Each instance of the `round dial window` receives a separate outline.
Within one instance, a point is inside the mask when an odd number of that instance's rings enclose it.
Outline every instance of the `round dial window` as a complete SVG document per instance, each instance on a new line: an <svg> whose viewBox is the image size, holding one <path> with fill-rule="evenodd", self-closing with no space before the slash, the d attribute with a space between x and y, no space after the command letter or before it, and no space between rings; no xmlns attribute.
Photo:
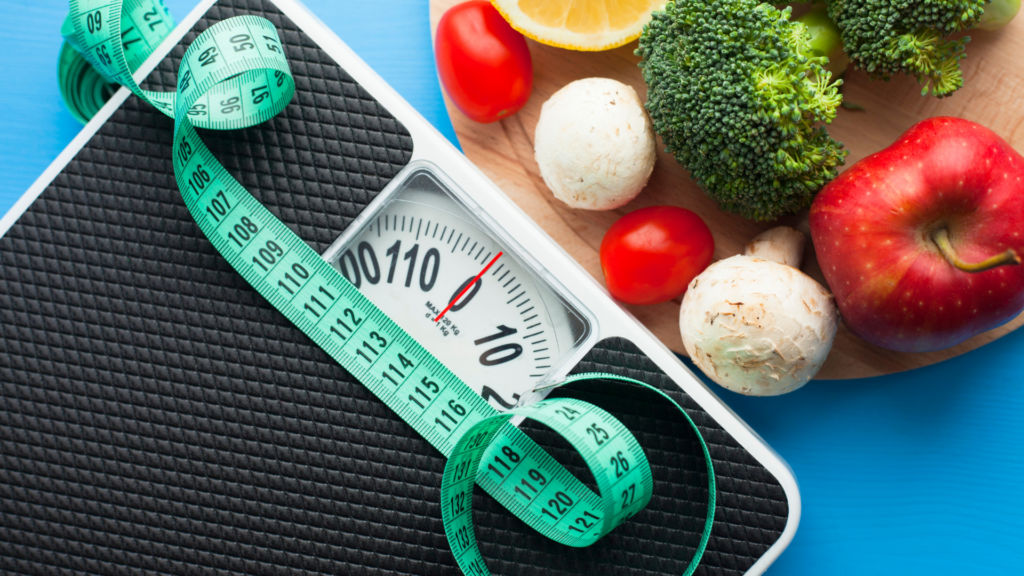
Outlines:
<svg viewBox="0 0 1024 576"><path fill-rule="evenodd" d="M359 221L328 250L325 257L369 299L497 409L511 409L522 394L558 371L591 331L584 313L530 265L505 234L463 195L458 194L435 174L436 168L419 167L410 170L361 216Z"/></svg>

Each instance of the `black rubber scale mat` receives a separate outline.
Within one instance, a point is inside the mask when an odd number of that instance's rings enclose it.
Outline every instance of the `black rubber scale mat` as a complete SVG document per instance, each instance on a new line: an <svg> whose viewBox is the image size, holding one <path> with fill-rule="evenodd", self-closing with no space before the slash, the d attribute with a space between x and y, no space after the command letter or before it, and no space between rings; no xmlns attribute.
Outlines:
<svg viewBox="0 0 1024 576"><path fill-rule="evenodd" d="M0 241L0 571L6 574L368 574L457 575L442 528L439 497L444 458L253 291L214 250L191 219L175 187L171 162L171 121L131 96ZM238 0L216 4L194 30L244 12L265 16L278 27L297 83L296 97L286 111L266 124L244 131L202 133L211 149L242 184L313 247L322 252L409 160L414 145L404 127L271 4ZM562 390L608 408L636 433L652 463L656 491L649 508L592 547L578 551L545 540L479 491L474 506L482 548L495 574L681 574L692 555L706 513L706 477L693 432L660 402L628 388ZM780 537L789 511L780 484L628 341L600 343L576 369L618 372L662 386L689 410L710 445L718 478L718 505L714 533L698 575L740 575ZM147 88L172 90L182 45L151 76ZM586 480L577 459L540 429L533 434Z"/></svg>

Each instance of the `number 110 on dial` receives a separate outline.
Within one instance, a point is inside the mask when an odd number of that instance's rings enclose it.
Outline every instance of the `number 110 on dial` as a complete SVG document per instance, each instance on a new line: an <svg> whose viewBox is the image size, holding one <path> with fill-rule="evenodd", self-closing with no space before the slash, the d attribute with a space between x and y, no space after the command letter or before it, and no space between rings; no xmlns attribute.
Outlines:
<svg viewBox="0 0 1024 576"><path fill-rule="evenodd" d="M522 262L531 260L518 253L504 230L476 215L475 204L444 177L437 168L423 161L409 165L325 253L324 257L377 306L498 410L510 410L524 393L564 367L569 358L579 351L592 332L587 312L565 292L543 278L537 269Z"/></svg>

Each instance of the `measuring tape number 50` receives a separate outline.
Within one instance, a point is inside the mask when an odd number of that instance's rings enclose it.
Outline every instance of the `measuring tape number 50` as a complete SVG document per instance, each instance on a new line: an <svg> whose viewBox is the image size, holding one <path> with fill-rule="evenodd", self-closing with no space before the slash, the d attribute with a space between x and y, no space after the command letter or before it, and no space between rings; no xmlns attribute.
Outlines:
<svg viewBox="0 0 1024 576"><path fill-rule="evenodd" d="M476 483L529 525L557 542L576 547L588 546L647 505L653 488L650 466L636 439L617 419L596 406L574 399L548 400L500 414L367 299L338 272L256 200L219 164L193 128L229 130L251 127L275 116L289 104L296 88L276 28L263 17L237 16L212 25L188 47L180 64L176 92L142 91L131 75L170 32L174 22L160 0L70 0L70 13L61 29L67 44L61 54L59 74L64 95L82 121L98 111L108 83L124 86L174 120L173 164L176 181L189 212L214 246L259 293L448 458L442 482L442 517L454 556L463 573L480 576L489 574L477 545L472 524L472 492ZM548 425L577 449L595 477L601 495L596 495L510 422L517 415ZM638 381L607 374L572 376L567 382L591 378L616 379L653 389L678 408L700 438L709 477L708 513L699 546L684 576L695 571L709 538L715 511L715 477L707 447L689 416L670 397Z"/></svg>

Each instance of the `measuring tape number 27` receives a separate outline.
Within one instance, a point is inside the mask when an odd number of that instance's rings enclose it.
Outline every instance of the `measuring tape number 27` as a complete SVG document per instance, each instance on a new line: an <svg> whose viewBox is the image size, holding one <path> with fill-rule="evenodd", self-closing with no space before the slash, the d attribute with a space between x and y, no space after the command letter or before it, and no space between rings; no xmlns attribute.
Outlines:
<svg viewBox="0 0 1024 576"><path fill-rule="evenodd" d="M289 104L296 88L276 28L263 17L237 16L212 25L190 44L180 64L176 92L142 91L131 75L169 32L170 17L160 0L74 0L62 31L69 45L107 81L123 85L174 120L173 163L176 181L188 210L213 245L258 292L448 458L442 482L442 517L456 562L466 574L489 575L474 535L471 506L474 484L478 484L531 527L564 545L587 547L648 504L653 488L650 466L636 439L617 419L596 406L574 399L547 400L499 414L365 297L337 271L257 201L219 163L197 135L195 127L226 130L251 127L275 116ZM600 495L596 495L510 422L517 415L544 423L570 442L582 455L598 484ZM711 532L715 507L714 474L709 453L701 437L709 480L708 514L699 547L685 574L696 569ZM660 392L637 381L608 374L579 375L569 379L608 378L630 382ZM700 437L699 431L683 410L663 394L676 406Z"/></svg>

